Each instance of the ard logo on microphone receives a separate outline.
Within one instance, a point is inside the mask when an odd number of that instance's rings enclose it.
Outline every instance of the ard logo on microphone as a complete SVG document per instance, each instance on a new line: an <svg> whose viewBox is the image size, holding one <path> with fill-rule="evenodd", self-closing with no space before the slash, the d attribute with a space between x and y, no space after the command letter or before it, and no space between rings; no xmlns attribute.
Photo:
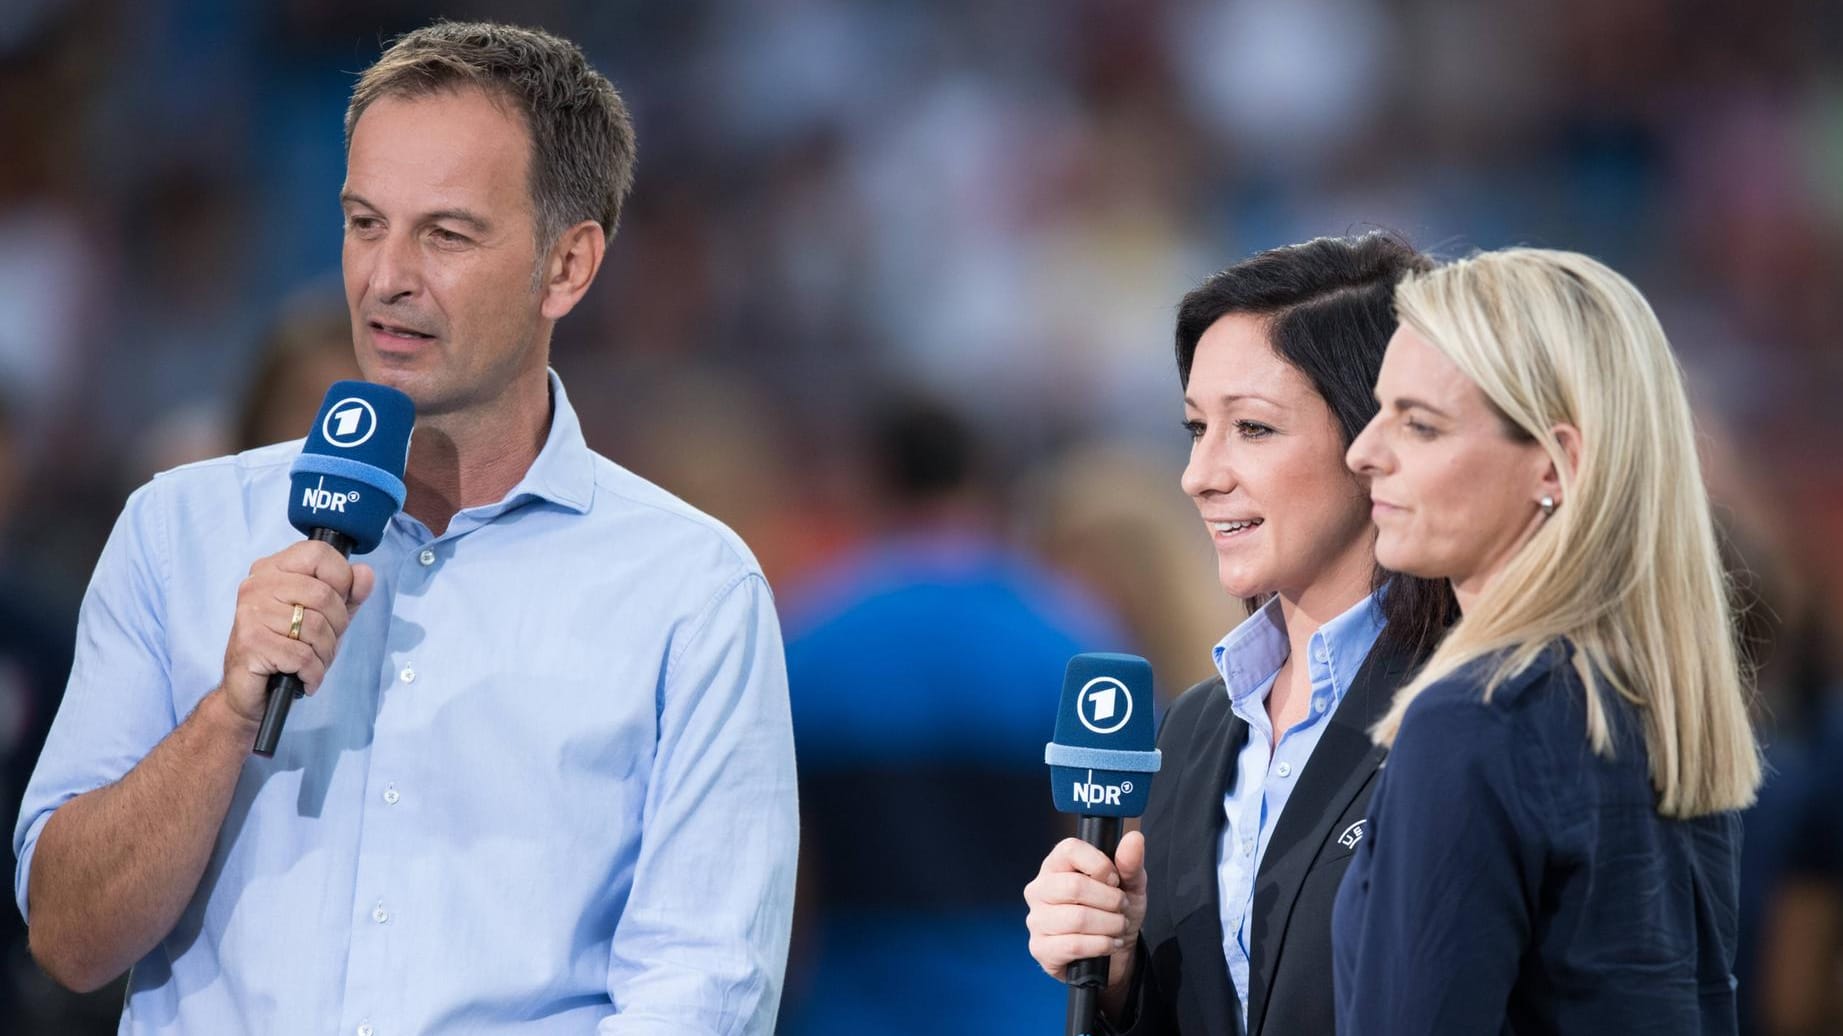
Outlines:
<svg viewBox="0 0 1843 1036"><path fill-rule="evenodd" d="M328 408L321 429L322 436L330 445L344 449L354 448L368 441L377 430L378 421L376 413L369 401L358 397L346 397Z"/></svg>
<svg viewBox="0 0 1843 1036"><path fill-rule="evenodd" d="M359 498L358 491L339 492L326 490L324 486L324 475L315 486L304 487L301 505L316 514L323 510L329 510L344 514L347 503L356 502Z"/></svg>
<svg viewBox="0 0 1843 1036"><path fill-rule="evenodd" d="M1102 676L1091 680L1082 687L1078 700L1078 717L1083 726L1094 733L1104 735L1115 733L1125 727L1132 715L1133 701L1131 693L1124 683L1112 677Z"/></svg>

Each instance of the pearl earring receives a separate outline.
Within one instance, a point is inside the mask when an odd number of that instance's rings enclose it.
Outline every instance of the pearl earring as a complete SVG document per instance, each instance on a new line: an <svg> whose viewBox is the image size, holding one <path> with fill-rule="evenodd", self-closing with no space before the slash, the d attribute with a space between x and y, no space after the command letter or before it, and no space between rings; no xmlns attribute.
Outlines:
<svg viewBox="0 0 1843 1036"><path fill-rule="evenodd" d="M1539 506L1545 518L1551 517L1555 511L1556 503L1552 496L1545 495L1539 502Z"/></svg>

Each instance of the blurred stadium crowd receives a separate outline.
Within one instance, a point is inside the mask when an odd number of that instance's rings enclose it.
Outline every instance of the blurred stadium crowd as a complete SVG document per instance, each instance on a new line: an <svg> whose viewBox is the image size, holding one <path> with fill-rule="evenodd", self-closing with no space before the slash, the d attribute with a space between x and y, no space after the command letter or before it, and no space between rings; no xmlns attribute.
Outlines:
<svg viewBox="0 0 1843 1036"><path fill-rule="evenodd" d="M445 15L541 25L578 41L634 107L640 145L639 181L597 289L557 331L553 355L595 448L735 526L763 560L786 624L804 803L803 873L783 1032L1048 1032L1063 994L1027 957L1019 891L1058 832L1041 764L1063 660L1078 649L1128 649L1152 658L1165 696L1210 673L1209 649L1241 613L1216 587L1206 536L1176 486L1185 451L1170 344L1176 300L1207 273L1265 246L1384 226L1443 256L1522 242L1588 251L1630 276L1654 302L1691 376L1760 676L1760 724L1773 776L1747 827L1742 986L1746 1031L1777 1036L1843 1032L1843 747L1834 625L1843 565L1843 7L1830 0L1043 0L764 0L757 2L326 0L8 0L0 14L0 792L8 824L67 671L78 597L125 494L157 469L303 433L327 381L352 372L338 278L342 116L351 79L393 34ZM5 911L0 1031L110 1032L120 1000L62 996L29 963L17 918Z"/></svg>

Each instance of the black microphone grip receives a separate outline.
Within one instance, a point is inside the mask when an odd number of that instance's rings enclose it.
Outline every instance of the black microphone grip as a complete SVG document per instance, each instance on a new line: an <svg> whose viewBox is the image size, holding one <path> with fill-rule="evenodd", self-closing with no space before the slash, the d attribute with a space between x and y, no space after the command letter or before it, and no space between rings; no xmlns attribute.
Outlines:
<svg viewBox="0 0 1843 1036"><path fill-rule="evenodd" d="M1070 988L1066 1036L1092 1036L1094 1023L1098 1013L1100 995L1107 985L1109 976L1109 956L1103 956L1072 961L1065 974L1065 981ZM1121 817L1081 815L1078 820L1077 838L1100 850L1112 860L1122 836L1123 822Z"/></svg>
<svg viewBox="0 0 1843 1036"><path fill-rule="evenodd" d="M304 684L295 673L276 673L270 677L267 686L268 702L252 748L253 753L264 758L272 758L278 746L283 727L294 700L305 695ZM322 528L313 531L307 539L327 543L340 553L342 557L349 557L355 545L354 538L336 531Z"/></svg>

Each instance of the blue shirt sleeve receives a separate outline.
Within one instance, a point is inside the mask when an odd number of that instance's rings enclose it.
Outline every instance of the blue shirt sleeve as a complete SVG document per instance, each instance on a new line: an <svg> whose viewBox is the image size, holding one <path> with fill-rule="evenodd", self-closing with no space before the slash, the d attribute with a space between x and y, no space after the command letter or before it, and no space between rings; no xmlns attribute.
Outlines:
<svg viewBox="0 0 1843 1036"><path fill-rule="evenodd" d="M777 1008L788 945L798 842L798 812L785 663L780 631L766 582L751 572L730 583L711 604L684 646L669 660L659 705L659 744L642 816L642 843L631 894L613 938L608 985L616 1013L598 1026L602 1036L757 1033L769 1031Z"/></svg>
<svg viewBox="0 0 1843 1036"><path fill-rule="evenodd" d="M124 508L101 555L81 606L71 676L34 773L26 788L13 837L16 901L23 917L27 916L30 869L37 842L53 812L69 799L119 780L177 725L170 684L164 591L168 583L165 522L160 509L162 487L157 480L135 491Z"/></svg>
<svg viewBox="0 0 1843 1036"><path fill-rule="evenodd" d="M1541 794L1541 774L1531 769L1528 739L1517 734L1513 713L1435 686L1410 708L1384 768L1371 811L1371 824L1347 878L1337 924L1341 947L1337 995L1341 1031L1359 1034L1495 1034L1501 1032L1522 954L1530 939L1545 854L1538 809L1528 800Z"/></svg>

